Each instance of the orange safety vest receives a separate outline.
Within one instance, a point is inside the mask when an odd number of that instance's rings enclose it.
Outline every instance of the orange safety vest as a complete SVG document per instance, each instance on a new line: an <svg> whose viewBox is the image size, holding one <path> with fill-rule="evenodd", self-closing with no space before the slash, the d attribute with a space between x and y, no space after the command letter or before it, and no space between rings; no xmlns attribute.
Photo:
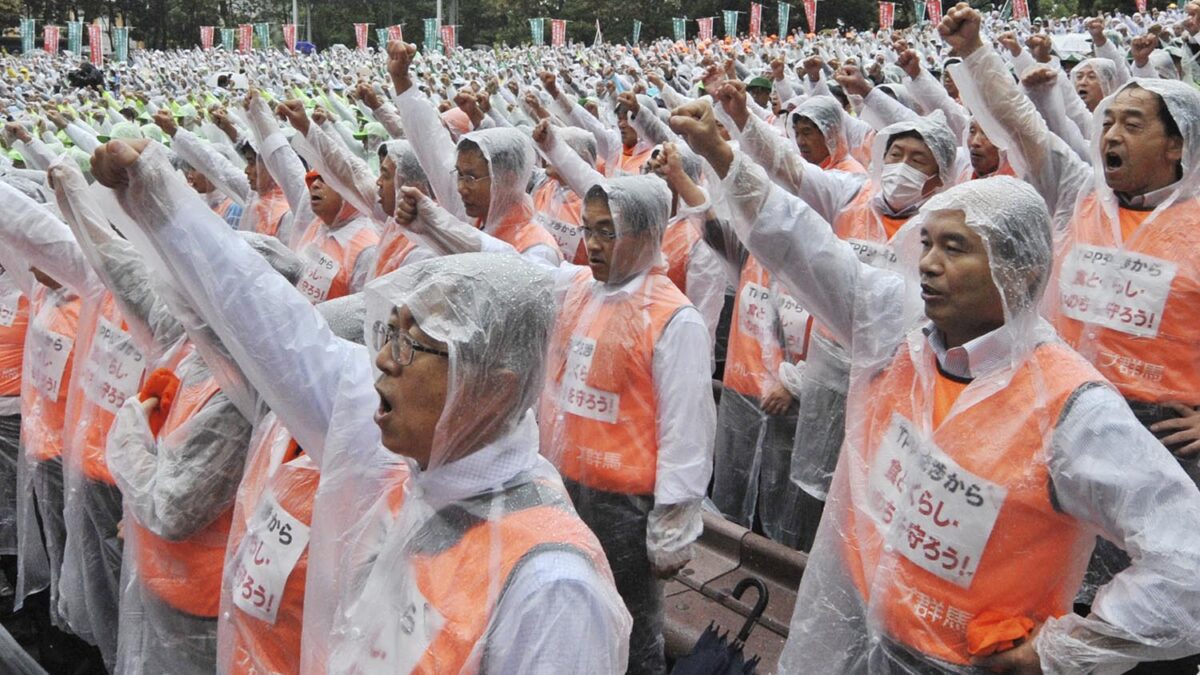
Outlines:
<svg viewBox="0 0 1200 675"><path fill-rule="evenodd" d="M418 247L405 236L403 230L394 219L389 219L382 232L377 247L376 265L373 279L383 276L401 268L408 256Z"/></svg>
<svg viewBox="0 0 1200 675"><path fill-rule="evenodd" d="M411 672L422 675L463 672L481 651L478 644L485 639L492 616L513 571L529 556L548 549L575 550L585 555L595 569L607 576L608 564L599 543L574 512L567 496L560 487L531 482L519 485L498 498L510 503L499 520L477 523L460 533L456 542L439 551L415 550L410 559L419 592L445 622L433 637ZM388 495L394 512L398 512L403 499L402 489L396 488ZM386 651L378 656L387 660Z"/></svg>
<svg viewBox="0 0 1200 675"><path fill-rule="evenodd" d="M338 228L355 228L348 243L343 246L330 230L318 219L314 220L300 240L297 248L305 262L304 270L296 286L313 304L342 297L350 294L350 283L358 258L365 250L378 244L379 237L372 223L364 217L356 217Z"/></svg>
<svg viewBox="0 0 1200 675"><path fill-rule="evenodd" d="M290 211L290 207L281 188L277 187L266 195L257 194L249 211L254 216L253 230L259 234L277 237L283 217Z"/></svg>
<svg viewBox="0 0 1200 675"><path fill-rule="evenodd" d="M550 233L535 222L533 209L526 205L520 205L510 210L488 234L511 245L522 253L531 248L538 245L545 245L552 250L559 250L559 244ZM482 227L482 220L477 219L476 224L477 229Z"/></svg>
<svg viewBox="0 0 1200 675"><path fill-rule="evenodd" d="M653 148L648 148L640 152L634 152L634 148L623 148L618 158L618 168L615 175L641 175L643 166L649 161Z"/></svg>
<svg viewBox="0 0 1200 675"><path fill-rule="evenodd" d="M956 664L969 664L966 631L971 619L985 611L1041 622L1068 613L1087 566L1095 533L1055 508L1047 459L1050 454L1051 432L1073 393L1087 383L1103 379L1082 357L1059 343L1040 344L1016 370L1008 386L933 426L931 442L923 440L918 431L939 407L938 398L954 395L918 373L912 359L920 359L925 372L936 372L935 358L930 348L914 355L905 344L887 369L876 376L864 394L869 404L862 433L864 449L847 442L842 452L852 453L835 476L843 495L852 495L842 532L842 552L856 588L887 635L921 654ZM883 527L895 528L890 543Z"/></svg>
<svg viewBox="0 0 1200 675"><path fill-rule="evenodd" d="M656 343L672 317L690 302L658 267L647 273L640 288L603 299L594 299L590 274L582 273L566 295L552 341L547 376L553 379L541 401L542 450L558 463L562 475L576 482L601 490L638 495L652 494L656 483L658 444L653 355Z"/></svg>
<svg viewBox="0 0 1200 675"><path fill-rule="evenodd" d="M291 516L307 526L311 525L313 504L320 476L317 466L299 449L282 423L272 413L269 425L251 452L245 475L239 489L229 539L225 593L237 594L246 591L245 584L237 584L237 570L244 545L248 545L247 528L263 497L269 491L277 503ZM274 625L244 612L234 603L229 603L229 611L221 617L227 621L231 638L230 662L222 668L229 673L299 673L303 612L308 555L307 546L291 570L278 600Z"/></svg>
<svg viewBox="0 0 1200 675"><path fill-rule="evenodd" d="M88 344L86 360L82 371L75 381L80 390L65 435L73 440L72 447L82 447L83 471L88 479L110 485L116 484L107 466L106 454L107 438L117 413L127 396L136 394L141 386L145 368L145 358L133 345L128 335L128 326L122 318L112 294L105 290L94 324L89 327L80 326L80 330L88 330L92 335Z"/></svg>
<svg viewBox="0 0 1200 675"><path fill-rule="evenodd" d="M1050 286L1056 305L1049 311L1061 336L1089 360L1128 399L1152 403L1178 401L1191 406L1200 405L1200 250L1196 245L1196 231L1200 231L1199 202L1192 199L1173 204L1143 226L1150 212L1121 208L1117 225L1112 224L1091 195L1082 205L1073 220L1065 245L1058 250L1057 271L1058 283ZM1089 320L1080 320L1090 312L1099 312Z"/></svg>
<svg viewBox="0 0 1200 675"><path fill-rule="evenodd" d="M21 436L29 456L40 463L62 456L65 415L74 358L74 346L82 300L63 289L55 292L39 284L29 305L31 318L26 335L23 369Z"/></svg>
<svg viewBox="0 0 1200 675"><path fill-rule="evenodd" d="M777 382L779 365L783 359L802 360L806 357L808 336L813 324L812 317L798 307L793 298L782 293L778 286L772 287L770 274L761 266L753 255L748 255L741 271L730 327L723 383L726 388L761 400ZM781 317L776 306L780 301L792 303L789 308L804 324L797 330L783 330L782 323L792 317Z"/></svg>
<svg viewBox="0 0 1200 675"><path fill-rule="evenodd" d="M129 524L135 532L137 573L144 587L156 597L179 611L198 617L214 618L218 615L224 554L232 519L232 506L206 527L185 540L171 541L161 538L132 519ZM165 421L155 437L165 439L198 413L221 388L211 375L203 381L181 384Z"/></svg>
<svg viewBox="0 0 1200 675"><path fill-rule="evenodd" d="M849 173L866 175L867 171L859 161L848 153L835 162L832 156L828 158L821 164L821 168L828 170L830 169L843 171Z"/></svg>
<svg viewBox="0 0 1200 675"><path fill-rule="evenodd" d="M21 391L22 363L29 320L29 303L26 297L14 288L7 296L0 297L0 397L20 397Z"/></svg>
<svg viewBox="0 0 1200 675"><path fill-rule="evenodd" d="M579 265L587 265L588 255L580 227L581 222L582 198L556 180L548 179L534 192L535 221L548 231L555 240L564 260Z"/></svg>
<svg viewBox="0 0 1200 675"><path fill-rule="evenodd" d="M681 292L687 295L687 274L693 248L701 239L700 233L688 222L688 218L680 218L669 224L664 232L661 246L667 269L665 273Z"/></svg>
<svg viewBox="0 0 1200 675"><path fill-rule="evenodd" d="M879 243L888 242L903 225L907 222L907 218L895 218L877 213L871 206L877 189L869 183L863 186L855 197L835 219L833 225L835 233L842 239L849 240L855 239Z"/></svg>

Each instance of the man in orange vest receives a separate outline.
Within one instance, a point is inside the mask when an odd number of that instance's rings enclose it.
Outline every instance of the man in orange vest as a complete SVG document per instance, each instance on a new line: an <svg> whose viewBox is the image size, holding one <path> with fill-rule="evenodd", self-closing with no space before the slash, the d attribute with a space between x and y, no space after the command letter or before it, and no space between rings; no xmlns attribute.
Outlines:
<svg viewBox="0 0 1200 675"><path fill-rule="evenodd" d="M417 47L393 40L388 46L388 69L397 92L395 104L401 115L407 136L425 172L438 204L453 216L513 245L519 252L538 257L555 266L562 259L557 240L535 220L534 204L527 191L534 167L534 152L525 133L513 128L484 128L472 122L476 130L458 135L455 142L429 101L413 84L408 70Z"/></svg>
<svg viewBox="0 0 1200 675"><path fill-rule="evenodd" d="M603 162L609 176L641 175L643 167L649 160L656 141L639 134L630 118L637 113L627 105L620 103L616 106L617 129L613 130L561 91L557 84L557 78L553 73L543 72L538 74L544 89L558 104L571 123L590 132L596 139L600 158Z"/></svg>
<svg viewBox="0 0 1200 675"><path fill-rule="evenodd" d="M816 543L804 576L780 669L799 673L816 664L825 672L952 670L973 667L1024 673L1121 670L1140 660L1177 657L1200 651L1200 583L1191 571L1200 559L1200 493L1093 367L1056 337L1037 309L1052 272L1052 238L1048 213L1036 191L1013 177L968 181L929 201L897 237L898 272L865 265L812 208L770 183L765 172L720 139L710 107L700 104L678 109L672 123L723 180L716 190L729 207L739 237L769 270L779 275L849 352L853 364L845 441ZM1102 592L1088 617L1070 613L1098 531L1120 543L1135 561ZM1174 614L1162 613L1162 598L1170 595Z"/></svg>
<svg viewBox="0 0 1200 675"><path fill-rule="evenodd" d="M584 196L583 220L590 259L587 269L565 263L554 269L553 283L560 307L538 419L542 451L560 470L582 519L596 533L612 565L617 587L634 619L628 666L630 673L664 672L664 580L678 571L691 559L691 545L701 532L700 506L712 472L711 454L715 416L709 373L711 347L702 317L666 275L661 259L661 237L670 212L671 191L658 176L619 177L593 186ZM512 246L453 220L418 191L406 190L397 207L397 220L447 253L470 251L513 252Z"/></svg>
<svg viewBox="0 0 1200 675"><path fill-rule="evenodd" d="M0 262L0 454L0 545L0 559L4 560L0 578L0 597L13 594L12 579L8 577L9 562L14 562L17 553L16 506L17 466L20 459L19 453L21 376L25 337L29 319L29 302L21 288L29 284L16 281L17 270Z"/></svg>
<svg viewBox="0 0 1200 675"><path fill-rule="evenodd" d="M574 514L556 471L537 454L537 433L531 410L543 386L544 350L556 314L545 275L518 256L483 255L450 257L407 266L367 286L367 328L378 349L373 358L363 347L335 338L310 303L202 208L178 178L170 176L161 146L116 143L100 149L92 163L98 180L117 189L175 277L176 285L237 357L239 366L321 472L311 530L290 527L291 542L264 542L272 553L285 552L302 535L309 537L309 583L306 590L301 672L377 669L389 672L621 672L626 662L629 623L599 543ZM252 584L252 597L265 606L272 584Z"/></svg>
<svg viewBox="0 0 1200 675"><path fill-rule="evenodd" d="M1192 86L1161 79L1133 79L1104 99L1093 114L1101 126L1091 130L1090 163L1082 161L1067 143L1052 133L1026 97L1005 78L998 55L979 38L979 16L955 9L941 30L964 61L954 68L964 103L971 108L992 138L1003 139L1008 153L1023 170L1022 175L1044 198L1054 216L1057 240L1055 277L1043 309L1063 337L1117 387L1139 418L1200 486L1200 334L1192 317L1200 297L1200 265L1195 260L1197 162L1193 158L1200 146L1200 96ZM1079 601L1088 604L1099 587L1129 562L1110 542L1101 541ZM1185 666L1193 669L1200 659L1194 659Z"/></svg>

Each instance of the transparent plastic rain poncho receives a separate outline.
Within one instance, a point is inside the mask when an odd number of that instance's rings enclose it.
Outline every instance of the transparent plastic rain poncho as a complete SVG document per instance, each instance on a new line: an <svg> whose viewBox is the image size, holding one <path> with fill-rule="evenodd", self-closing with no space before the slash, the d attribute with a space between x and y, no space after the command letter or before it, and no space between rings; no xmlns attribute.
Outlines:
<svg viewBox="0 0 1200 675"><path fill-rule="evenodd" d="M845 424L844 418L851 365L849 355L823 327L813 331L801 383L801 398L806 404L801 406L792 459L792 479L814 498L823 499L826 495L842 442ZM925 117L893 124L878 132L872 144L872 160L869 170L872 186L880 186L889 141L898 134L916 131L930 150L938 166L938 177L943 181L934 194L953 184L956 163L957 143L941 111L937 110ZM886 235L874 212L887 213L889 207L883 203L882 192L877 187L870 207L875 211L868 215L868 231L850 234L861 258L882 267L895 265L895 257L885 243Z"/></svg>
<svg viewBox="0 0 1200 675"><path fill-rule="evenodd" d="M601 540L622 596L634 619L629 666L636 672L657 672L663 668L663 587L652 571L687 562L691 544L701 531L699 506L710 477L714 415L709 374L710 346L707 329L696 310L666 276L661 260L661 240L672 202L668 187L658 176L617 177L592 188L584 199L585 214L593 200L606 196L615 232L606 282L593 281L589 270L564 265L561 271L577 271L563 293L559 322L549 352L549 367L539 415L542 451L562 472L581 516Z"/></svg>
<svg viewBox="0 0 1200 675"><path fill-rule="evenodd" d="M443 422L426 469L383 448L381 432L373 418L381 403L374 382L386 390L395 385L372 368L371 350L334 337L315 308L209 211L178 177L165 170L162 148L151 145L132 168L128 187L119 191L122 203L134 216L139 232L237 363L239 369L321 470L309 542L309 576L322 582L306 587L302 672L372 668L370 648L381 647L388 656L376 662L382 672L407 672L433 639L443 641L479 629L457 656L496 672L618 671L624 660L628 623L593 539L574 550L539 551L508 579L489 572L495 558L513 550L493 546L470 561L470 569L433 577L437 589L420 573L433 556L451 568L454 537L502 535L501 544L529 533L507 517L535 513L541 518L533 535L546 544L590 538L561 498L551 498L553 511L567 519L565 527L551 527L545 511L521 509L531 502L509 499L514 490L548 487L551 494L563 495L555 473L538 455L535 426L523 392L490 388L465 380L473 372L490 384L505 367L540 372L542 351L530 342L548 330L553 311L544 276L517 256L460 256L408 266L367 286L372 312L365 331L370 343L376 319L386 320L397 303L415 308L432 337L449 342L449 380L463 389L448 391L446 414L480 420L472 426ZM467 626L441 602L447 592L455 608L465 603L486 621ZM409 601L429 619L404 620ZM503 594L495 611L490 610L488 589ZM442 357L420 354L423 364L437 366ZM475 514L507 516L482 524ZM484 440L486 447L468 447L469 439ZM464 579L488 588L480 595ZM420 625L420 636L400 630ZM439 660L443 672L459 667ZM445 654L440 642L429 653ZM401 374L415 377L415 367Z"/></svg>
<svg viewBox="0 0 1200 675"><path fill-rule="evenodd" d="M511 222L522 224L529 222L533 216L532 202L525 190L533 171L535 157L532 143L527 133L511 128L497 128L470 132L464 135L458 145L460 154L468 141L478 147L489 167L490 183L489 209L483 224L484 232L492 233Z"/></svg>
<svg viewBox="0 0 1200 675"><path fill-rule="evenodd" d="M0 380L3 384L3 394L0 398L0 555L15 555L17 551L17 468L20 456L20 395L24 346L29 317L29 305L23 291L32 285L27 271L21 271L9 266L9 262L0 257Z"/></svg>
<svg viewBox="0 0 1200 675"><path fill-rule="evenodd" d="M794 123L797 117L802 117L813 123L822 132L829 154L829 166L835 166L846 157L850 150L842 120L845 113L836 99L829 96L808 97L792 110L788 118L787 133L789 138L796 141Z"/></svg>
<svg viewBox="0 0 1200 675"><path fill-rule="evenodd" d="M722 187L734 204L736 226L750 248L849 349L853 364L845 441L816 542L801 584L780 670L800 673L812 662L831 672L923 672L936 669L970 673L968 644L981 654L1004 644L988 639L1024 616L1018 632L1042 626L1033 641L1045 672L1120 672L1129 653L1170 658L1186 653L1197 640L1198 585L1190 568L1200 551L1192 522L1200 517L1200 497L1181 470L1164 456L1096 371L1064 345L1036 311L1053 262L1049 217L1041 197L1027 185L1008 176L971 181L932 198L895 238L901 273L858 263L850 246L836 239L813 211L770 187L762 173L738 159ZM985 247L1006 323L969 343L965 365L944 354L939 364L971 379L936 426L932 420L937 382L941 332L922 319L918 283L953 283L953 279L918 275L924 228L936 235L960 217ZM1097 532L1102 528L1126 545L1137 563L1100 594L1089 618L1070 614ZM1183 594L1168 613L1161 604L1162 594Z"/></svg>
<svg viewBox="0 0 1200 675"><path fill-rule="evenodd" d="M1119 78L1116 66L1109 58L1098 57L1083 60L1072 69L1070 76L1073 81L1078 79L1083 72L1090 69L1097 76L1103 96L1107 97L1119 87Z"/></svg>

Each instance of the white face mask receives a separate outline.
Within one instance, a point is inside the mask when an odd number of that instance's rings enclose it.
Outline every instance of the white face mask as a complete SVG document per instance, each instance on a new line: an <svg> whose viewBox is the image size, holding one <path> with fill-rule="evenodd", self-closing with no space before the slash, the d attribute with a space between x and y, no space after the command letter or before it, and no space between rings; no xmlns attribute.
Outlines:
<svg viewBox="0 0 1200 675"><path fill-rule="evenodd" d="M924 189L925 185L930 179L926 174L904 162L895 162L884 166L881 178L881 193L888 206L898 213L906 210L925 201Z"/></svg>

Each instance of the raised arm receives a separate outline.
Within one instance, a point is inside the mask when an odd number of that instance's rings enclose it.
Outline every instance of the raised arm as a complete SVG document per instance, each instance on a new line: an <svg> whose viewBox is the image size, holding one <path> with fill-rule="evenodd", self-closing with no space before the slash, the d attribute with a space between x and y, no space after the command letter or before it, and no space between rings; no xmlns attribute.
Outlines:
<svg viewBox="0 0 1200 675"><path fill-rule="evenodd" d="M140 234L202 318L211 326L257 391L319 465L324 461L325 438L332 420L334 401L346 395L371 400L373 377L366 349L337 338L310 302L227 226L171 171L163 147L150 143L141 153L137 144L109 143L92 158L96 178L116 191L124 208L137 222ZM287 340L277 339L281 335L292 336Z"/></svg>
<svg viewBox="0 0 1200 675"><path fill-rule="evenodd" d="M172 150L186 162L200 172L219 189L239 205L245 207L250 201L253 195L252 187L242 168L237 166L217 150L214 145L206 143L186 129L179 129L170 113L163 111L155 115L154 121L172 140Z"/></svg>
<svg viewBox="0 0 1200 675"><path fill-rule="evenodd" d="M122 314L141 350L154 362L183 335L183 327L156 291L148 269L133 245L117 236L91 194L105 189L99 185L89 188L84 177L73 163L60 163L51 168L58 206L80 245L81 250L117 302Z"/></svg>
<svg viewBox="0 0 1200 675"><path fill-rule="evenodd" d="M17 253L13 260L41 270L82 297L87 297L100 287L100 281L84 256L82 250L67 226L47 209L7 183L0 181L0 200L4 204L5 216L0 219L0 241Z"/></svg>
<svg viewBox="0 0 1200 675"><path fill-rule="evenodd" d="M731 133L738 134L742 150L755 162L765 168L771 179L784 190L799 197L815 209L822 218L829 222L854 199L865 183L865 177L838 171L826 171L804 160L794 142L780 135L774 128L752 115L741 105L746 97L744 85L739 82L728 82L719 89L718 96L722 106L734 123Z"/></svg>
<svg viewBox="0 0 1200 675"><path fill-rule="evenodd" d="M366 214L381 226L388 218L377 201L376 177L364 160L355 156L340 142L330 137L319 125L311 123L301 101L291 100L280 105L278 109L279 114L286 117L299 134L295 143L297 150L308 162L341 196L349 201L361 213Z"/></svg>
<svg viewBox="0 0 1200 675"><path fill-rule="evenodd" d="M950 67L964 104L971 111L991 142L1006 152L1018 175L1032 185L1045 199L1057 228L1065 227L1072 215L1076 196L1089 185L1092 176L1090 167L1077 157L1067 144L1051 132L1028 97L1021 93L999 56L979 39L980 16L975 10L956 8L946 15L939 29L944 38L963 58L963 62Z"/></svg>
<svg viewBox="0 0 1200 675"><path fill-rule="evenodd" d="M582 198L592 186L606 182L605 176L590 166L571 148L559 140L548 120L542 120L534 130L533 138L539 150L572 190Z"/></svg>
<svg viewBox="0 0 1200 675"><path fill-rule="evenodd" d="M853 330L861 299L870 303L867 310L879 309L879 320L870 327L874 331L891 331L893 335L902 335L903 327L888 319L901 314L894 309L904 302L904 287L899 275L859 262L850 244L837 238L830 225L802 200L773 185L764 171L739 152L735 152L718 136L710 108L704 104L694 104L675 111L671 126L686 139L696 152L707 159L722 181L715 189L715 200L726 204L732 215L732 224L740 239L754 256L774 275L785 282L800 303L832 331L837 341L849 346L853 344Z"/></svg>
<svg viewBox="0 0 1200 675"><path fill-rule="evenodd" d="M413 84L409 74L409 67L416 50L415 46L394 40L388 44L388 70L397 93L394 102L403 122L406 135L428 179L435 198L446 209L460 219L467 219L466 213L453 171L455 167L456 149L449 132L443 125L435 107Z"/></svg>

